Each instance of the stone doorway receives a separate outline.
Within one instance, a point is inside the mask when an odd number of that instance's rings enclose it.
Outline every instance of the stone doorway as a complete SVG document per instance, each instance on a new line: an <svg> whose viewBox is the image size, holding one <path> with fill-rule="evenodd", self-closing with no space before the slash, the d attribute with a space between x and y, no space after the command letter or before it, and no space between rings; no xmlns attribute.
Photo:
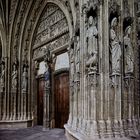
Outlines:
<svg viewBox="0 0 140 140"><path fill-rule="evenodd" d="M60 7L54 3L48 3L41 14L37 24L33 38L32 48L33 54L33 67L35 70L35 75L33 75L34 79L38 79L37 83L33 79L34 86L33 86L33 94L36 100L35 104L33 104L33 107L35 111L34 124L37 124L42 125L43 123L43 128L63 128L64 124L67 123L68 119L69 111L69 71L67 71L70 67L69 66L69 51L68 53L70 42L70 37L71 33L69 32L68 19L63 12L67 12L60 6ZM39 78L41 74L44 78L46 72L48 71L50 77L47 81L45 77L44 85L39 79ZM63 97L61 93L65 95L67 94L67 97L64 96L66 99L67 105L65 105ZM54 105L58 102L60 102L59 106ZM58 74L58 71L64 72L64 73ZM65 114L63 113L60 111L65 110ZM44 59L49 56L49 62L48 59ZM64 114L65 115L61 115L60 116L58 112L60 112L60 114ZM60 89L61 85L63 87L62 90ZM63 82L60 85L59 81ZM37 91L34 91L37 87ZM57 88L57 92L53 92L56 90ZM59 116L61 120L58 120ZM55 97L60 97L59 96L62 98L57 98ZM64 69L66 70L65 73ZM58 87L55 86L58 85ZM43 114L42 112L43 109ZM60 122L59 124L57 123Z"/></svg>

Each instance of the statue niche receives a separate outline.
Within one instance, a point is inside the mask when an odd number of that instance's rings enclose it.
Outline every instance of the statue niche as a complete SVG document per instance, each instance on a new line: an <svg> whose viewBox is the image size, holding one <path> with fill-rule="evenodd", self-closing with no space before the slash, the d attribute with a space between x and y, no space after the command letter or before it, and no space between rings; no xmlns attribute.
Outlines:
<svg viewBox="0 0 140 140"><path fill-rule="evenodd" d="M27 92L27 91L28 87L27 89L28 85L28 73L27 66L24 66L23 68L22 81L22 92Z"/></svg>
<svg viewBox="0 0 140 140"><path fill-rule="evenodd" d="M17 65L17 64L16 61L13 65L12 79L12 89L17 89L17 84L18 76Z"/></svg>
<svg viewBox="0 0 140 140"><path fill-rule="evenodd" d="M87 50L87 60L86 65L88 69L88 72L95 72L97 71L98 55L98 31L96 26L97 22L96 16L94 19L93 16L89 16L88 21L88 26L86 34Z"/></svg>
<svg viewBox="0 0 140 140"><path fill-rule="evenodd" d="M110 35L110 45L111 49L110 47L111 52L112 68L112 75L120 73L120 69L121 63L120 64L121 58L121 49L120 42L117 35L117 29L118 21L117 17L115 17L111 20Z"/></svg>
<svg viewBox="0 0 140 140"><path fill-rule="evenodd" d="M134 55L132 43L131 36L131 25L129 25L125 28L124 35L124 56L125 60L124 58L125 63L124 61L125 65L125 74L132 74L134 70Z"/></svg>

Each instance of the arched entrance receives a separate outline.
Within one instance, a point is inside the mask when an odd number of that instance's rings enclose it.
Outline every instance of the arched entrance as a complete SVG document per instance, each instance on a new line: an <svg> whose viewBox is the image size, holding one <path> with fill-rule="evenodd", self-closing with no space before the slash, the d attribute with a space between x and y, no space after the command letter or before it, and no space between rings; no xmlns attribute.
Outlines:
<svg viewBox="0 0 140 140"><path fill-rule="evenodd" d="M35 78L34 84L34 88L32 89L36 89L36 94L35 98L36 100L35 119L36 123L35 124L43 125L43 127L45 123L46 127L52 127L63 128L64 124L67 122L69 113L69 59L67 51L67 49L69 46L69 42L70 38L68 24L67 20L62 10L56 5L52 3L48 3L46 7L40 17L37 25L33 39L33 61L36 72L34 76ZM50 75L50 90L48 95L48 89L46 89L45 84L45 79L44 74L46 71L46 62L45 64L44 59L46 56L45 52L48 48L50 53L51 58Z"/></svg>

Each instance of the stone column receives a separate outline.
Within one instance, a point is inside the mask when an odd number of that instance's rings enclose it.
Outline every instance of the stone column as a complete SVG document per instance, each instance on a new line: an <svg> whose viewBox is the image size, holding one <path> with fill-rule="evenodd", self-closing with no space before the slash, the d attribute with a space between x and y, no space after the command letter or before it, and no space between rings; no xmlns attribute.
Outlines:
<svg viewBox="0 0 140 140"><path fill-rule="evenodd" d="M96 120L98 124L97 125L97 126L99 137L103 137L103 133L105 128L104 115L104 109L103 111L104 105L104 91L103 87L105 82L104 81L104 68L106 65L103 60L104 60L104 51L103 38L104 36L102 32L103 32L104 28L103 26L104 22L104 17L103 13L104 15L103 2L98 8L98 24L99 40L99 66L98 64L99 72L98 70L99 75L97 75L97 88L96 105Z"/></svg>
<svg viewBox="0 0 140 140"><path fill-rule="evenodd" d="M6 89L3 94L3 106L2 104L3 108L3 115L2 120L5 120L6 118L7 105L7 94Z"/></svg>
<svg viewBox="0 0 140 140"><path fill-rule="evenodd" d="M113 74L111 77L113 86L112 95L114 92L114 105L112 106L114 106L113 110L114 108L113 119L114 117L113 124L113 129L114 135L115 137L120 136L120 129L119 124L121 120L121 115L120 117L121 111L121 75L119 73L115 73L117 74Z"/></svg>
<svg viewBox="0 0 140 140"><path fill-rule="evenodd" d="M70 126L74 125L73 124L74 109L74 92L75 94L74 85L74 38L75 37L71 38L70 44L68 49L69 55L70 69L70 74L68 75L70 75L69 79L70 83L69 92L70 96L69 100L70 104L70 110L68 124Z"/></svg>
<svg viewBox="0 0 140 140"><path fill-rule="evenodd" d="M23 100L24 96L23 94L24 94L22 91L21 96L21 110L20 119L23 120L24 118L24 98ZM19 118L19 115L18 116Z"/></svg>
<svg viewBox="0 0 140 140"><path fill-rule="evenodd" d="M46 100L47 96L46 97L47 93L45 92L47 92L46 87L47 89L46 85L46 81L45 83L44 91L43 98L43 130L45 131L47 126L48 129L47 124L47 116L46 118L47 114L47 98Z"/></svg>
<svg viewBox="0 0 140 140"><path fill-rule="evenodd" d="M127 122L128 126L127 124L128 133L127 134L131 136L134 136L135 134L133 124L134 126L133 121L133 117L134 113L133 115L134 107L134 77L130 75L126 75L128 76L125 76L125 80L126 90L128 96L127 97L127 103L128 101L127 109L128 115L127 113L128 117L127 115L127 121L128 123Z"/></svg>
<svg viewBox="0 0 140 140"><path fill-rule="evenodd" d="M70 80L70 86L69 90L70 96L68 97L70 97L69 101L70 105L70 111L69 116L68 125L71 126L72 125L73 115L73 99L74 89L73 82L72 84Z"/></svg>
<svg viewBox="0 0 140 140"><path fill-rule="evenodd" d="M73 103L73 129L76 130L77 130L79 121L78 118L78 114L79 114L78 110L78 106L79 100L78 99L79 95L80 81L79 82L80 78L80 57L79 59L80 55L80 44L79 40L80 42L80 37L79 35L75 35L74 40L74 71L73 69L74 75L74 80L73 78L74 82L74 88Z"/></svg>
<svg viewBox="0 0 140 140"><path fill-rule="evenodd" d="M50 79L46 79L45 83L43 99L43 130L50 129L50 103L51 105L50 100Z"/></svg>
<svg viewBox="0 0 140 140"><path fill-rule="evenodd" d="M2 100L3 102L2 96L3 92L0 92L0 121L2 118L2 109L3 111L2 104Z"/></svg>
<svg viewBox="0 0 140 140"><path fill-rule="evenodd" d="M103 70L103 95L104 93L103 98L103 109L104 111L103 116L103 120L105 121L101 121L102 123L100 125L100 135L103 137L111 137L112 133L111 131L111 127L110 110L110 99L109 90L110 86L109 83L110 85L109 71L110 73L109 68L110 67L109 60L109 54L110 56L109 51L109 20L108 22L109 16L109 1L107 0L105 0L103 4L103 20L102 18L103 24L102 22L103 26L103 36L102 34L103 38L103 46L104 46L102 50L103 56L102 62L103 66L102 64Z"/></svg>
<svg viewBox="0 0 140 140"><path fill-rule="evenodd" d="M10 120L15 120L16 118L16 101L17 97L16 99L17 95L17 89L12 89L11 92L11 109L10 113L11 111L10 116Z"/></svg>
<svg viewBox="0 0 140 140"><path fill-rule="evenodd" d="M91 73L89 74L90 88L91 86L90 90L90 94L89 98L90 102L89 104L90 112L89 116L90 115L89 117L90 121L90 129L89 127L91 137L97 138L99 135L98 135L97 120L97 113L98 109L97 104L97 99L98 89L97 87L98 79L97 75L98 76L96 72Z"/></svg>
<svg viewBox="0 0 140 140"><path fill-rule="evenodd" d="M74 87L73 100L73 121L72 126L73 130L77 130L77 124L78 110L78 94L77 85L77 81L74 81L74 85L73 89Z"/></svg>
<svg viewBox="0 0 140 140"><path fill-rule="evenodd" d="M1 103L0 101L1 105L1 115L0 115L2 120L5 120L6 118L6 102L7 98L6 100L7 87L6 89L7 82L5 82L7 77L7 70L6 72L7 68L7 57L5 57L2 62L2 71L1 76L2 80L1 78L2 82L1 80L2 83L0 83L1 88L0 86L1 90L0 88Z"/></svg>
<svg viewBox="0 0 140 140"><path fill-rule="evenodd" d="M27 97L27 92L26 91L22 91L21 96L21 120L26 120L26 116L27 116L26 112L27 108L27 100L26 95Z"/></svg>
<svg viewBox="0 0 140 140"><path fill-rule="evenodd" d="M8 75L6 75L7 85L6 96L6 100L5 98L6 102L6 118L4 119L9 120L10 118L10 113L11 115L10 111L10 107L11 103L10 102L11 98L10 94L12 93L10 92L11 86L11 78L10 73L11 75L10 70L11 70L10 66L11 62L10 64L11 61L7 58L7 71L6 71Z"/></svg>
<svg viewBox="0 0 140 140"><path fill-rule="evenodd" d="M47 129L45 128L49 129L50 127L50 115L51 117L50 112L51 114L50 107L51 103L50 98L51 91L50 87L51 75L51 69L52 59L51 57L49 48L48 47L45 51L44 62L45 62L46 72L44 73L45 81L45 91L43 97L44 97L43 104L44 111L43 114L44 112L43 119L43 130Z"/></svg>
<svg viewBox="0 0 140 140"><path fill-rule="evenodd" d="M85 71L85 51L86 53L85 49L84 45L85 47L85 35L84 37L85 33L85 12L82 6L84 2L85 1L81 1L79 4L80 8L80 15L81 13L80 18L80 46L81 50L80 48L81 67L80 82L80 95L81 99L80 100L81 104L80 108L81 110L81 114L80 118L81 122L81 127L80 132L82 131L83 127L84 111L84 99L85 83L85 75L84 77Z"/></svg>

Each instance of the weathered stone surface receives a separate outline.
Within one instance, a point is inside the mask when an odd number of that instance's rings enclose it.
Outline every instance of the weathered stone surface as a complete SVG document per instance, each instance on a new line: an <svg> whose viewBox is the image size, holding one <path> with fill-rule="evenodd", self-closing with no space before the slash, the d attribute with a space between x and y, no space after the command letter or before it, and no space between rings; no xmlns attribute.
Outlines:
<svg viewBox="0 0 140 140"><path fill-rule="evenodd" d="M139 0L132 1L128 0L19 0L11 0L11 3L1 0L0 5L0 127L25 127L37 125L38 113L37 115L38 104L39 78L45 79L45 84L43 88L43 99L42 103L43 117L43 130L55 127L55 119L54 74L64 71L69 71L69 119L65 125L66 135L69 140L81 140L108 139L128 139L131 137L138 137L140 133L140 74L140 55L140 4ZM67 54L67 60L64 58L63 62L67 62L67 67L62 67L59 69L55 70L58 56L65 53Z"/></svg>

